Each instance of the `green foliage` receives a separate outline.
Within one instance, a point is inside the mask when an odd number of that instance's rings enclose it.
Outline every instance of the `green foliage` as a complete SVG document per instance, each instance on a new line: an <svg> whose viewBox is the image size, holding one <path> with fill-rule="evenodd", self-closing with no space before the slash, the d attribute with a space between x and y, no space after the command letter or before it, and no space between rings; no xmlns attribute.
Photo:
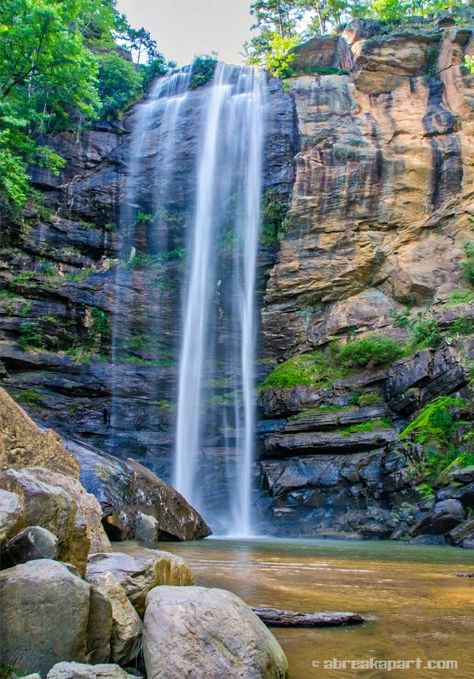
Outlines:
<svg viewBox="0 0 474 679"><path fill-rule="evenodd" d="M187 252L186 248L174 248L174 249L157 254L141 253L136 254L127 264L127 268L136 269L151 269L172 260L185 258Z"/></svg>
<svg viewBox="0 0 474 679"><path fill-rule="evenodd" d="M195 89L208 83L213 79L217 64L217 60L215 55L201 55L194 58L192 65L192 72L190 85L191 89Z"/></svg>
<svg viewBox="0 0 474 679"><path fill-rule="evenodd" d="M20 325L18 343L21 348L25 350L34 349L46 349L47 344L42 330L36 323L30 322L25 322Z"/></svg>
<svg viewBox="0 0 474 679"><path fill-rule="evenodd" d="M281 37L278 33L274 33L268 43L269 50L265 56L265 65L268 70L273 76L281 78L286 78L293 75L293 71L291 65L295 58L295 53L291 52L291 48L298 44L299 40L297 37L285 36Z"/></svg>
<svg viewBox="0 0 474 679"><path fill-rule="evenodd" d="M320 66L312 66L309 74L320 75L347 75L348 72L346 70L330 66L326 67Z"/></svg>
<svg viewBox="0 0 474 679"><path fill-rule="evenodd" d="M374 418L376 419L363 422L359 424L352 425L339 431L343 436L349 436L354 433L363 432L371 432L377 429L383 429L391 426L391 421L387 419L381 418Z"/></svg>
<svg viewBox="0 0 474 679"><path fill-rule="evenodd" d="M264 64L270 58L275 47L272 43L274 34L281 39L289 38L299 43L317 34L325 34L341 27L342 23L354 18L365 19L377 19L384 24L381 28L381 32L387 32L402 23L410 17L417 16L422 17L443 9L452 9L454 18L456 8L463 5L452 0L367 0L360 2L351 2L351 0L255 0L251 5L251 12L255 19L254 29L258 32L245 46L249 63ZM436 60L431 51L427 55L425 66L429 77L435 76ZM465 68L474 69L472 57L465 60Z"/></svg>
<svg viewBox="0 0 474 679"><path fill-rule="evenodd" d="M414 339L418 348L426 348L430 347L434 348L440 345L442 341L442 337L437 320L432 318L421 319L412 324L412 332Z"/></svg>
<svg viewBox="0 0 474 679"><path fill-rule="evenodd" d="M470 74L474 75L474 56L466 55L464 59L464 66L470 73Z"/></svg>
<svg viewBox="0 0 474 679"><path fill-rule="evenodd" d="M453 466L462 467L474 464L474 454L468 450L460 450L456 447L453 436L458 427L463 424L457 409L466 407L466 402L462 399L452 396L444 396L436 399L424 408L415 419L400 434L400 440L410 439L423 447L423 453L421 458L410 466L411 475L420 481L419 492L424 496L430 496L433 485L441 475L445 473Z"/></svg>
<svg viewBox="0 0 474 679"><path fill-rule="evenodd" d="M368 392L364 393L359 396L357 405L361 407L365 407L374 406L381 404L383 400L380 394L374 391L372 392Z"/></svg>
<svg viewBox="0 0 474 679"><path fill-rule="evenodd" d="M411 467L410 472L413 477L426 480L416 487L422 497L430 497L434 495L434 491L433 486L439 478L452 468L456 467L461 468L474 465L474 454L466 452L461 452L455 448L453 448L444 453L438 450L428 450L421 461Z"/></svg>
<svg viewBox="0 0 474 679"><path fill-rule="evenodd" d="M89 307L89 313L88 336L88 343L92 345L103 340L104 336L107 334L109 327L109 321L108 314L102 310L96 307Z"/></svg>
<svg viewBox="0 0 474 679"><path fill-rule="evenodd" d="M261 389L272 388L280 388L291 387L301 385L317 385L323 383L328 383L340 376L342 377L344 372L331 364L329 357L325 355L322 351L313 351L308 353L302 354L291 358L276 367L266 378L261 385Z"/></svg>
<svg viewBox="0 0 474 679"><path fill-rule="evenodd" d="M405 439L412 435L417 443L425 444L432 441L449 444L451 434L458 421L453 413L454 408L465 407L465 400L451 396L444 396L436 399L424 408L415 419L400 434L400 439Z"/></svg>
<svg viewBox="0 0 474 679"><path fill-rule="evenodd" d="M102 115L109 118L117 114L140 93L149 73L158 74L164 72L168 66L143 28L135 32L117 11L113 0L2 0L0 7L0 198L3 210L13 214L22 207L32 194L27 169L29 165L40 165L57 174L65 162L52 149L36 143L39 135L65 129L79 130L91 120ZM132 46L139 55L145 50L150 63L133 65L118 52L115 41Z"/></svg>
<svg viewBox="0 0 474 679"><path fill-rule="evenodd" d="M466 289L462 290L454 290L447 299L444 306L451 306L459 304L471 304L474 300L474 290L469 290Z"/></svg>
<svg viewBox="0 0 474 679"><path fill-rule="evenodd" d="M464 279L469 285L474 286L474 245L470 242L466 242L464 245L464 249L467 259L461 262L462 270L462 275Z"/></svg>
<svg viewBox="0 0 474 679"><path fill-rule="evenodd" d="M27 675L28 673L19 669L15 666L1 663L0 666L0 679L15 679L18 677L22 677Z"/></svg>
<svg viewBox="0 0 474 679"><path fill-rule="evenodd" d="M407 306L404 312L397 311L396 309L390 309L390 315L393 320L395 326L401 328L405 328L410 327L410 308Z"/></svg>
<svg viewBox="0 0 474 679"><path fill-rule="evenodd" d="M439 50L438 46L434 46L426 49L425 56L425 80L436 78L438 73L437 65Z"/></svg>
<svg viewBox="0 0 474 679"><path fill-rule="evenodd" d="M347 368L358 367L386 365L395 361L403 355L404 351L396 340L389 338L378 336L372 336L372 337L359 340L350 341L340 349L337 355L337 360L339 364Z"/></svg>
<svg viewBox="0 0 474 679"><path fill-rule="evenodd" d="M280 200L277 193L272 189L268 189L265 193L263 198L262 215L262 228L260 237L260 241L262 245L270 247L281 242L284 238L286 234L286 218L288 206Z"/></svg>
<svg viewBox="0 0 474 679"><path fill-rule="evenodd" d="M450 326L448 332L448 336L452 337L456 335L464 335L466 336L474 334L474 318L466 316L462 316L454 321Z"/></svg>
<svg viewBox="0 0 474 679"><path fill-rule="evenodd" d="M43 396L41 393L32 389L27 389L22 391L16 396L16 400L20 403L25 405L28 407L35 407L41 404Z"/></svg>
<svg viewBox="0 0 474 679"><path fill-rule="evenodd" d="M119 53L113 51L100 56L99 80L100 114L103 119L112 120L118 117L128 104L135 100L142 92L143 78L141 73L135 68L133 64L123 58Z"/></svg>

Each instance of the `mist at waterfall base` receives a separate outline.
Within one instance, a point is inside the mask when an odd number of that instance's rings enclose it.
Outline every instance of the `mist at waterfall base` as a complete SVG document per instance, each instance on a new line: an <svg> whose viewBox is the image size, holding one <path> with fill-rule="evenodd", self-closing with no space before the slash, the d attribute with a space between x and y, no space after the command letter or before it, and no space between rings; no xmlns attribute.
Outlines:
<svg viewBox="0 0 474 679"><path fill-rule="evenodd" d="M172 379L175 384L172 477L167 479L203 516L215 535L248 537L254 533L252 505L254 469L256 312L255 307L256 257L260 224L265 106L264 74L253 68L218 64L211 83L193 90L191 66L157 80L148 98L137 109L133 122L124 201L121 213L122 263L131 269L136 262L152 272L147 284L138 279L132 292L124 286L117 301L114 328L114 370L122 370L137 337L151 337L149 369L157 368L153 394L144 395L143 428L161 438L156 417L147 407L146 400L160 404L161 382ZM176 354L175 366L164 366L163 351Z"/></svg>

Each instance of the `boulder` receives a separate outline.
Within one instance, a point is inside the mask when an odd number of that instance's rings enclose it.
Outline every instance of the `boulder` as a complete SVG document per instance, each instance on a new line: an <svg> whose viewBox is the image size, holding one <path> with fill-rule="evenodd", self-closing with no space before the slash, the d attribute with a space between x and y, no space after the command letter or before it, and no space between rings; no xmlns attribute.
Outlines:
<svg viewBox="0 0 474 679"><path fill-rule="evenodd" d="M453 470L449 475L450 479L456 482L464 484L469 484L474 483L474 464L466 467L453 469Z"/></svg>
<svg viewBox="0 0 474 679"><path fill-rule="evenodd" d="M447 499L436 503L433 508L430 518L430 528L432 533L437 534L447 533L449 531L465 519L465 511L462 504L459 500L451 499Z"/></svg>
<svg viewBox="0 0 474 679"><path fill-rule="evenodd" d="M141 645L142 623L137 613L128 599L120 582L112 572L103 572L87 578L88 582L93 585L94 589L104 597L110 601L112 613L112 628L110 640L110 660L121 665L130 664L137 656Z"/></svg>
<svg viewBox="0 0 474 679"><path fill-rule="evenodd" d="M22 520L23 504L20 498L16 493L1 489L0 490L0 545L11 535L15 533Z"/></svg>
<svg viewBox="0 0 474 679"><path fill-rule="evenodd" d="M87 662L92 663L101 663L106 662L110 659L112 628L113 623L112 612L112 604L108 597L92 582L91 586L89 608L89 616L87 629L86 658Z"/></svg>
<svg viewBox="0 0 474 679"><path fill-rule="evenodd" d="M48 673L46 679L95 679L99 678L104 679L127 679L135 675L131 675L126 672L122 668L115 664L94 664L96 665L74 662L62 662L56 664Z"/></svg>
<svg viewBox="0 0 474 679"><path fill-rule="evenodd" d="M135 538L136 540L145 544L154 545L158 541L159 527L157 519L150 515L138 512L136 517L135 526Z"/></svg>
<svg viewBox="0 0 474 679"><path fill-rule="evenodd" d="M436 498L441 501L451 499L459 501L466 507L474 506L474 482L462 485L457 482L457 485L449 486L444 488L438 492Z"/></svg>
<svg viewBox="0 0 474 679"><path fill-rule="evenodd" d="M177 540L186 540L199 539L210 535L211 531L197 511L189 505L183 497L148 469L130 458L120 459L107 454L98 452L75 442L67 441L68 448L79 459L81 466L81 481L86 489L96 497L102 506L105 520L104 525L110 537L115 540L135 538L136 525L142 530L143 514L156 519L158 538Z"/></svg>
<svg viewBox="0 0 474 679"><path fill-rule="evenodd" d="M128 598L141 617L144 613L146 597L149 591L158 585L190 586L194 584L194 579L190 569L183 559L170 553L156 550L146 550L135 556L117 552L92 554L89 558L87 570L87 577L93 581L94 577L102 573L111 572L121 584Z"/></svg>
<svg viewBox="0 0 474 679"><path fill-rule="evenodd" d="M11 468L36 467L44 467L68 476L79 478L79 464L76 458L65 449L58 434L51 430L41 430L15 401L9 395L4 389L0 388L0 470Z"/></svg>
<svg viewBox="0 0 474 679"><path fill-rule="evenodd" d="M220 679L227 677L282 679L287 676L288 668L286 658L277 641L253 612L239 597L228 591L198 587L174 587L164 586L153 589L148 595L145 615L143 646L148 679L181 679L186 676L210 679Z"/></svg>
<svg viewBox="0 0 474 679"><path fill-rule="evenodd" d="M21 470L11 469L0 472L0 487L18 494L22 499L24 506L21 528L36 525L46 528L58 538L58 559L75 564L81 574L85 573L85 567L88 553L92 549L93 551L110 549L110 544L101 524L101 509L96 499L86 491L78 480L45 469L33 467Z"/></svg>
<svg viewBox="0 0 474 679"><path fill-rule="evenodd" d="M456 526L449 532L448 536L453 543L461 547L472 549L473 547L470 545L474 543L474 518L469 518Z"/></svg>
<svg viewBox="0 0 474 679"><path fill-rule="evenodd" d="M11 566L27 562L28 561L42 559L56 559L58 550L58 538L48 530L40 526L30 526L17 534L6 543L1 552L2 563L6 563Z"/></svg>
<svg viewBox="0 0 474 679"><path fill-rule="evenodd" d="M73 660L84 661L86 657L86 637L89 609L90 585L74 574L63 564L47 559L28 562L0 572L0 654L3 663L12 665L25 672L37 671L44 675L56 663L62 660Z"/></svg>

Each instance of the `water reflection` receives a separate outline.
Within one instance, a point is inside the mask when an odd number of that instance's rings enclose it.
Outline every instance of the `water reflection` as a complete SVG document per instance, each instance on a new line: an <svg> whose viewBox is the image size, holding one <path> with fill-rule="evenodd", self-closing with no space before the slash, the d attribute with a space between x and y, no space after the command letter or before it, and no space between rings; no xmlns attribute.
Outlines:
<svg viewBox="0 0 474 679"><path fill-rule="evenodd" d="M166 543L166 549L185 558L192 568L199 585L223 587L235 592L251 605L262 605L306 611L357 611L369 620L364 626L335 629L299 630L273 629L274 633L286 652L290 666L290 679L399 679L408 677L412 679L443 678L474 679L474 578L456 577L456 573L474 571L474 553L451 548L421 547L386 542L368 543L333 541L241 541L208 540L194 543ZM332 660L369 659L420 660L423 667L406 669L330 669L323 667ZM458 669L428 669L423 666L429 660L457 660ZM313 667L313 661L321 663L319 667Z"/></svg>

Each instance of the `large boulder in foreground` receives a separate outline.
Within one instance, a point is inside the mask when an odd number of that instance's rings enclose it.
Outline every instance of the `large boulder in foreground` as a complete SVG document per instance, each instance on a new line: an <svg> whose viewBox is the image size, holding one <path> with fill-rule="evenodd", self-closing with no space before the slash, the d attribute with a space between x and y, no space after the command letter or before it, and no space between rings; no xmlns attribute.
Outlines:
<svg viewBox="0 0 474 679"><path fill-rule="evenodd" d="M224 590L199 587L179 587L164 586L153 589L148 595L144 623L143 648L148 679L180 679L191 676L197 679L221 679L225 677L234 677L242 679L283 679L287 677L288 667L286 657L275 638L247 605L233 593Z"/></svg>
<svg viewBox="0 0 474 679"><path fill-rule="evenodd" d="M157 539L180 540L191 540L204 538L212 533L200 515L181 495L144 466L129 458L118 458L92 449L69 439L66 443L68 448L79 460L81 468L80 479L85 488L99 500L104 514L104 525L110 538L114 540L130 539L136 537L136 526L142 526L144 515L155 517L157 524Z"/></svg>
<svg viewBox="0 0 474 679"><path fill-rule="evenodd" d="M25 672L39 672L43 675L56 663L62 660L73 660L84 661L86 656L87 630L89 611L90 585L70 571L65 565L52 560L44 559L28 562L0 572L0 655L3 664L11 665Z"/></svg>
<svg viewBox="0 0 474 679"><path fill-rule="evenodd" d="M30 467L23 469L10 469L0 472L0 488L18 495L23 505L21 521L14 526L15 531L32 526L40 526L48 530L58 538L57 558L75 565L81 574L85 573L86 560L90 551L107 551L111 546L102 526L102 514L100 506L95 497L87 493L79 481L47 469ZM6 537L11 537L12 530Z"/></svg>
<svg viewBox="0 0 474 679"><path fill-rule="evenodd" d="M36 467L44 467L68 476L79 478L79 464L76 458L68 452L62 443L58 434L52 430L41 430L26 413L9 395L4 389L0 388L0 470L11 468Z"/></svg>
<svg viewBox="0 0 474 679"><path fill-rule="evenodd" d="M146 597L149 591L158 585L187 586L194 586L194 580L191 570L184 560L177 556L163 551L146 549L135 555L118 552L101 553L89 555L86 577L92 580L97 574L111 572L121 584L128 598L141 617L144 613Z"/></svg>

